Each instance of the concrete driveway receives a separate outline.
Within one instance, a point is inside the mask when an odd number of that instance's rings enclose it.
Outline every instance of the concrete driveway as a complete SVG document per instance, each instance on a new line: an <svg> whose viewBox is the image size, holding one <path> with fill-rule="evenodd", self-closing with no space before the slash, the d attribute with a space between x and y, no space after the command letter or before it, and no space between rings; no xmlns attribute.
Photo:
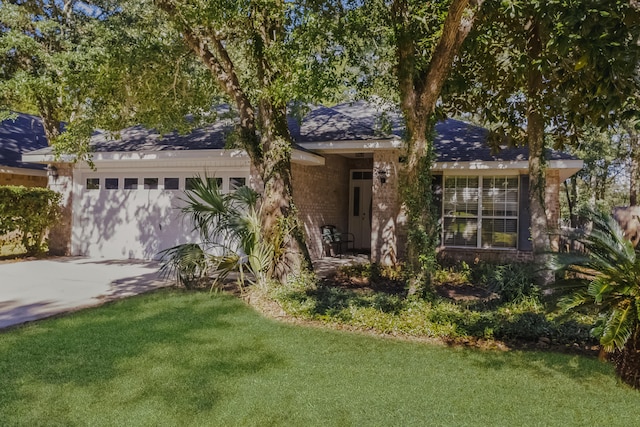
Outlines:
<svg viewBox="0 0 640 427"><path fill-rule="evenodd" d="M112 260L77 258L51 258L53 259L0 263L0 328L18 324L81 308L98 305L106 301L133 295L172 284L172 282L161 279L158 273L159 267L157 262L129 260Z"/></svg>

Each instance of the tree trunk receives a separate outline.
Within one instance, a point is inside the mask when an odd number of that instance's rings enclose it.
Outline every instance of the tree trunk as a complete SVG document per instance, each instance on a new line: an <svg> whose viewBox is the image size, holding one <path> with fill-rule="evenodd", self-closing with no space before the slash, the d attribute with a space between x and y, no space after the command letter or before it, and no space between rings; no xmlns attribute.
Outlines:
<svg viewBox="0 0 640 427"><path fill-rule="evenodd" d="M611 357L612 361L614 362L617 374L622 381L636 389L640 389L640 328L636 326L635 330L626 343L622 351L616 351Z"/></svg>
<svg viewBox="0 0 640 427"><path fill-rule="evenodd" d="M60 135L60 121L58 116L56 113L56 107L52 105L50 100L39 98L37 101L37 105L39 114L42 119L45 135L50 146L54 143L56 138Z"/></svg>
<svg viewBox="0 0 640 427"><path fill-rule="evenodd" d="M544 132L545 122L541 107L542 103L543 77L541 71L536 64L542 53L542 44L539 25L535 18L531 17L528 24L527 45L527 51L530 65L527 82L527 131L529 154L529 198L531 221L531 237L534 257L534 261L538 264L539 270L538 280L539 284L546 285L554 280L546 266L550 243L548 232L548 224L545 206L546 181L545 176L545 153Z"/></svg>
<svg viewBox="0 0 640 427"><path fill-rule="evenodd" d="M629 196L629 206L636 206L638 202L639 183L640 177L640 133L636 132L636 130L630 127L626 127L629 137L630 154L629 163L629 177L630 181Z"/></svg>
<svg viewBox="0 0 640 427"><path fill-rule="evenodd" d="M259 117L263 150L264 154L260 162L260 168L261 178L264 184L264 194L261 202L262 228L264 237L274 245L276 261L274 268L274 278L282 282L286 281L287 277L292 274L297 274L303 269L311 269L311 259L304 238L303 227L299 220L293 201L293 195L291 165L291 139L288 131L285 107L278 108L273 106L270 102L263 100L260 106L261 113Z"/></svg>
<svg viewBox="0 0 640 427"><path fill-rule="evenodd" d="M575 204L577 200L576 195L576 191L577 182L574 174L570 180L570 187L566 180L564 183L565 195L566 195L569 212L570 228L577 228L577 220L575 210Z"/></svg>
<svg viewBox="0 0 640 427"><path fill-rule="evenodd" d="M419 157L415 157L413 165L407 164L402 177L400 190L403 203L406 211L408 235L407 261L412 273L409 283L409 294L414 294L421 288L429 285L430 273L435 265L435 247L437 243L436 228L437 220L432 211L432 196L431 183L432 179L430 171L433 157L430 153L429 141L427 137L433 127L428 119L416 119L407 115L407 145L411 147L420 146L424 147L424 154Z"/></svg>
<svg viewBox="0 0 640 427"><path fill-rule="evenodd" d="M408 243L407 251L408 263L411 269L410 293L414 293L418 288L427 284L431 269L435 266L436 222L432 210L431 183L432 179L430 169L433 161L432 148L430 140L434 126L433 117L434 111L455 56L472 27L476 14L484 0L453 0L450 5L443 25L442 32L427 67L419 70L415 43L420 34L415 34L412 23L414 11L406 0L394 0L391 6L391 18L393 22L396 41L396 72L401 108L405 119L406 131L406 161L400 191L407 217Z"/></svg>

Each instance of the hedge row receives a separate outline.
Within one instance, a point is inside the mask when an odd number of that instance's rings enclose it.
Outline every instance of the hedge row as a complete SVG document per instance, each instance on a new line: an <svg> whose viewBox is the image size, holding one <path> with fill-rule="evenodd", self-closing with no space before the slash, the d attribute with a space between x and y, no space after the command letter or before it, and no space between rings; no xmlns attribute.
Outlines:
<svg viewBox="0 0 640 427"><path fill-rule="evenodd" d="M60 206L61 194L45 188L29 188L21 186L0 186L0 246L9 243L21 243L30 255L44 250L44 238L47 232L58 220L60 216Z"/></svg>

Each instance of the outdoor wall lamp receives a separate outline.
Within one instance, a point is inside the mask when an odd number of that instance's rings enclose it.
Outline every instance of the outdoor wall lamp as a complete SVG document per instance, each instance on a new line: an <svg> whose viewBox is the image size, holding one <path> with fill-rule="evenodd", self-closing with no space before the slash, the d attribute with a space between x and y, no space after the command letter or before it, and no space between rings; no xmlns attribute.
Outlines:
<svg viewBox="0 0 640 427"><path fill-rule="evenodd" d="M386 170L379 169L377 175L378 175L378 179L383 186L386 182L387 178L387 174Z"/></svg>
<svg viewBox="0 0 640 427"><path fill-rule="evenodd" d="M46 166L47 176L52 178L53 180L57 180L57 179L59 175L57 167L53 165L50 164Z"/></svg>

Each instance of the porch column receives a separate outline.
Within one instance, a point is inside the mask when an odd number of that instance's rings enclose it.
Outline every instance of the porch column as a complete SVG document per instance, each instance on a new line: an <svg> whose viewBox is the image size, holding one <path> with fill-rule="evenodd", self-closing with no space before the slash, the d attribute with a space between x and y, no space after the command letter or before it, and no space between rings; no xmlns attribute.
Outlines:
<svg viewBox="0 0 640 427"><path fill-rule="evenodd" d="M72 220L73 184L73 165L68 163L56 163L49 166L55 167L55 173L48 176L48 188L61 194L61 200L60 204L61 212L61 216L60 220L56 226L50 230L48 238L48 246L50 255L65 256L71 255Z"/></svg>
<svg viewBox="0 0 640 427"><path fill-rule="evenodd" d="M404 247L400 243L398 237L401 230L399 187L399 153L396 149L387 151L374 151L373 166L372 211L371 260L384 265L394 265L404 254Z"/></svg>

